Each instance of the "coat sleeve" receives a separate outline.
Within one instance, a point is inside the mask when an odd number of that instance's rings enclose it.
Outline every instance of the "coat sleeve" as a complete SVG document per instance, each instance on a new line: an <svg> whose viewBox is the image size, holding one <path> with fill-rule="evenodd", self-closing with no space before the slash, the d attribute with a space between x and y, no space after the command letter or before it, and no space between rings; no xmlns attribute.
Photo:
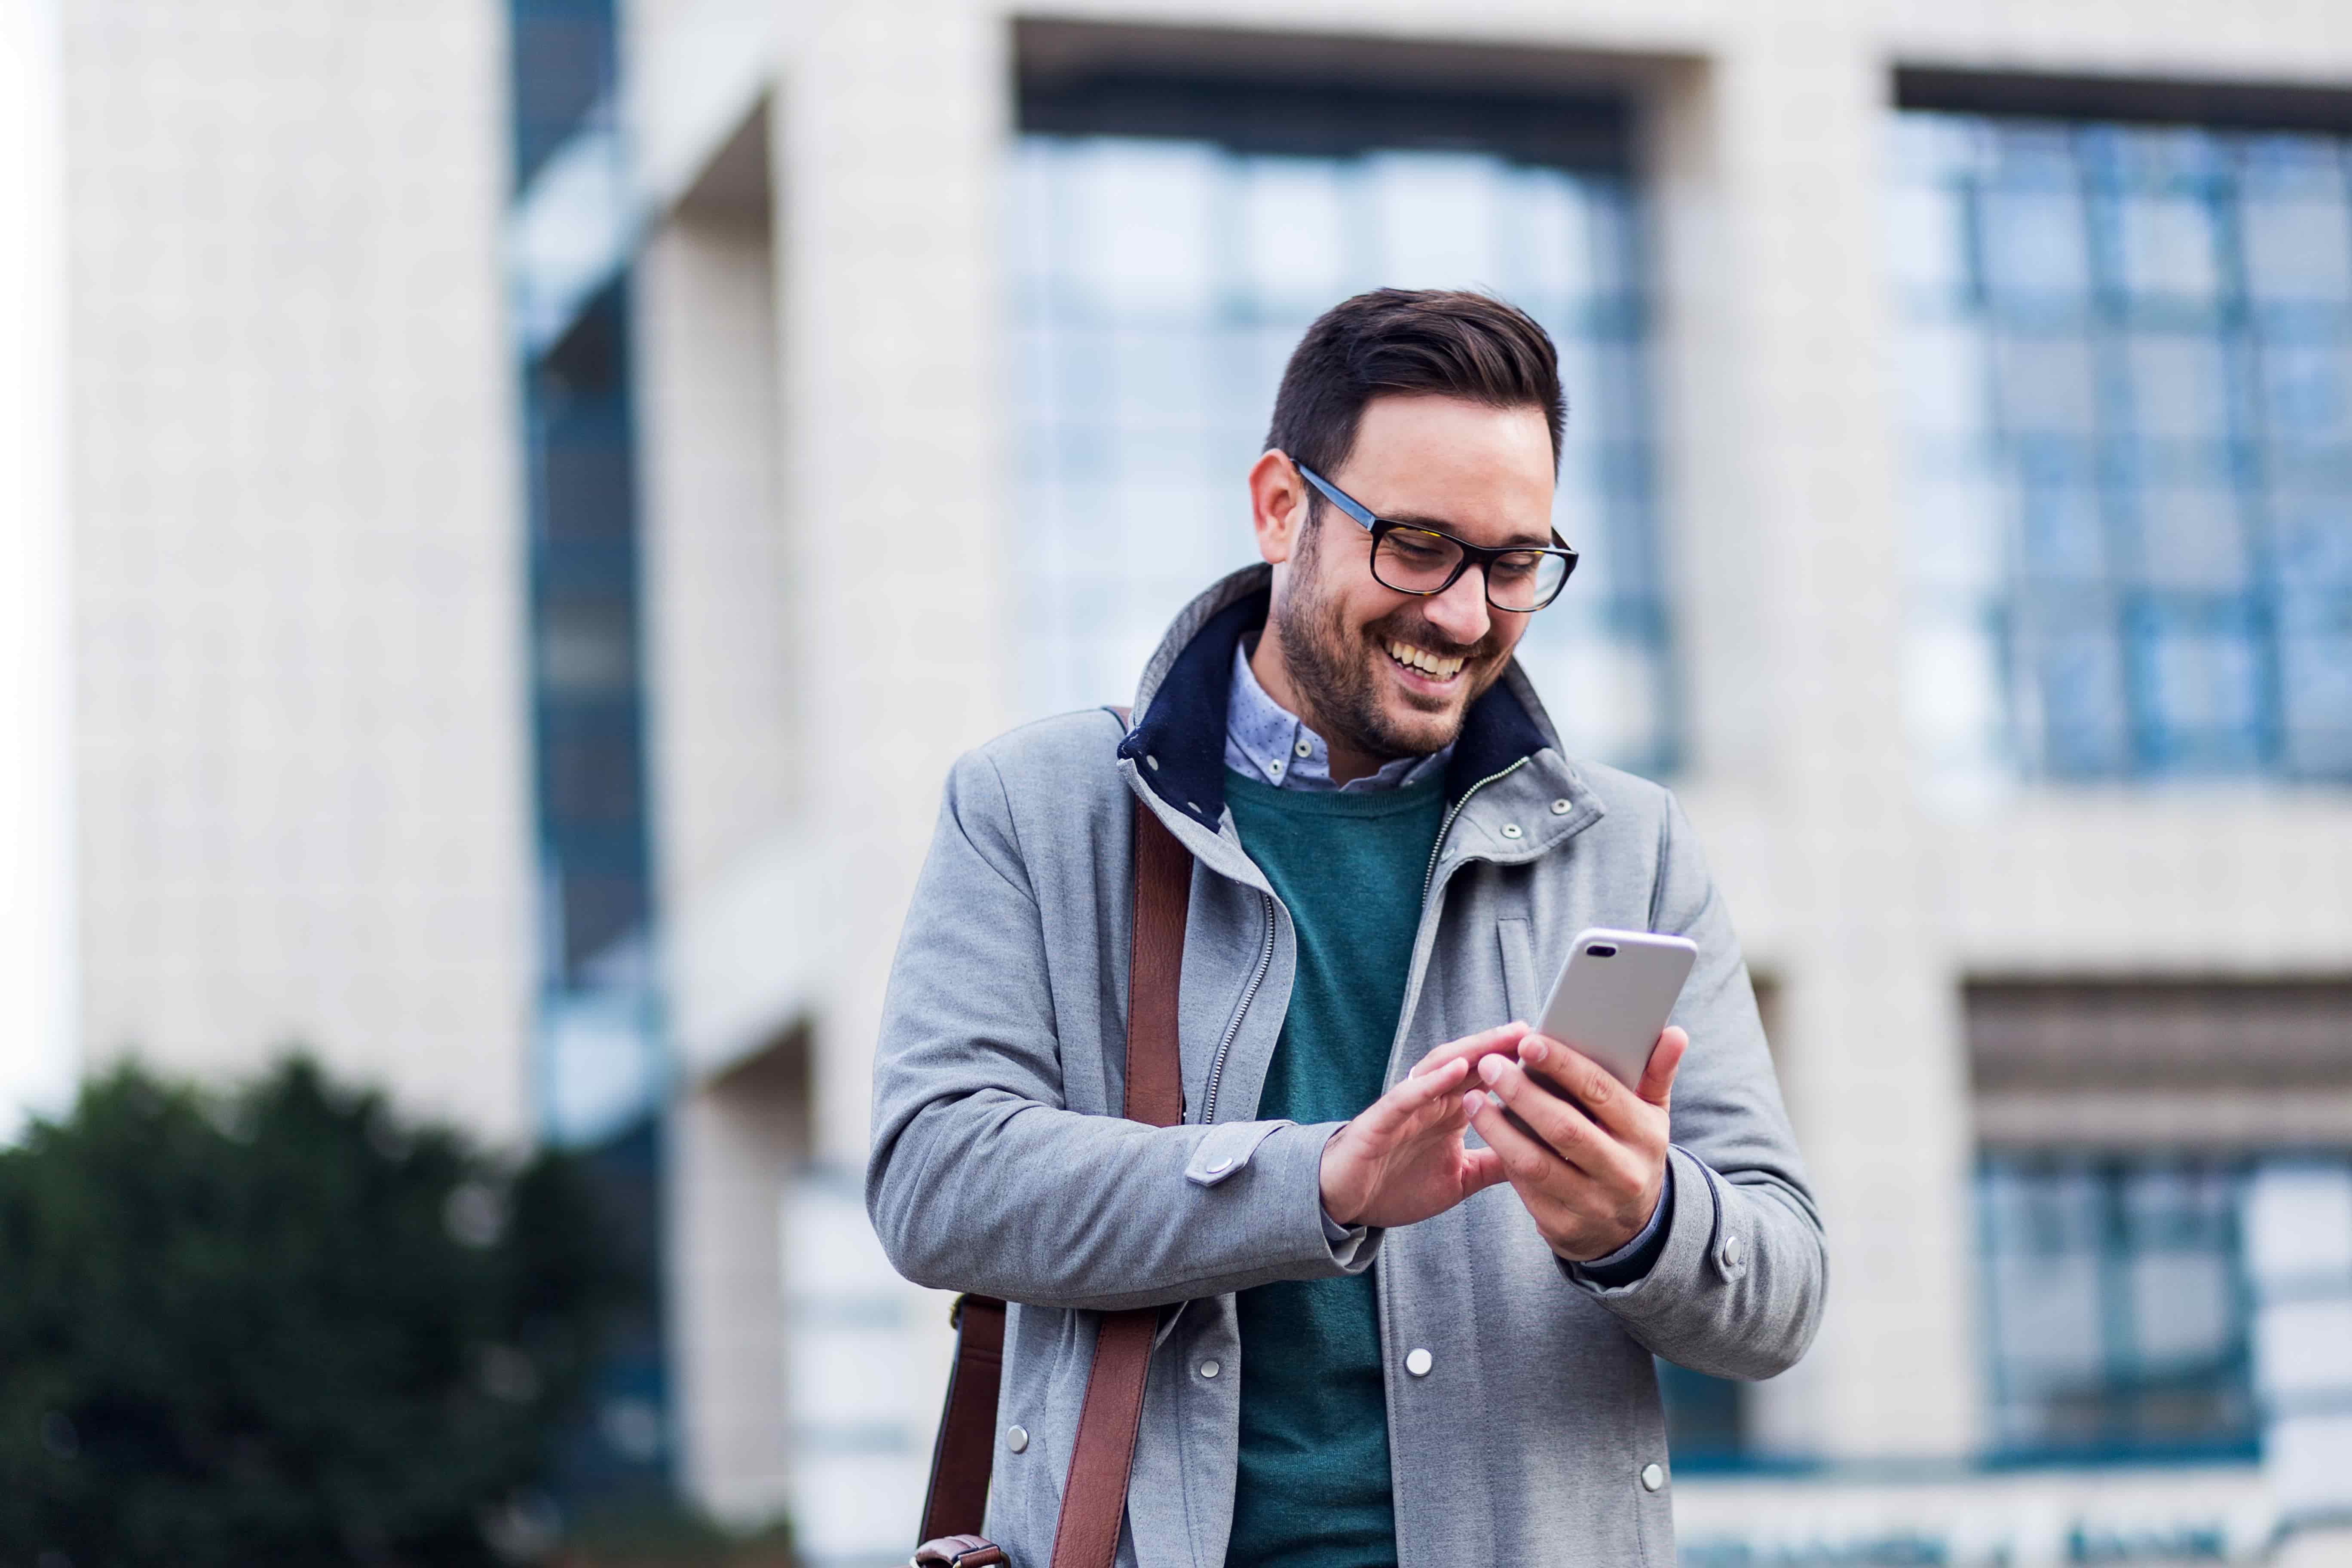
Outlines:
<svg viewBox="0 0 2352 1568"><path fill-rule="evenodd" d="M1609 1307L1645 1349L1692 1370L1718 1376L1759 1380L1788 1369L1809 1347L1818 1325L1827 1280L1823 1230L1796 1150L1737 938L1679 805L1668 796L1660 834L1652 930L1690 937L1700 954L1671 1017L1690 1034L1691 1046L1674 1089L1670 1112L1675 1203L1662 1252L1644 1278L1612 1289L1569 1276Z"/></svg>
<svg viewBox="0 0 2352 1568"><path fill-rule="evenodd" d="M892 968L877 1054L873 1136L866 1173L867 1211L893 1266L914 1282L1048 1307L1111 1310L1160 1305L1283 1279L1335 1276L1370 1267L1379 1233L1328 1239L1318 1194L1321 1149L1337 1124L1310 1127L1285 1121L1160 1127L1067 1110L1043 928L999 773L984 753L970 754L956 764ZM1124 834L1101 852L1129 853Z"/></svg>

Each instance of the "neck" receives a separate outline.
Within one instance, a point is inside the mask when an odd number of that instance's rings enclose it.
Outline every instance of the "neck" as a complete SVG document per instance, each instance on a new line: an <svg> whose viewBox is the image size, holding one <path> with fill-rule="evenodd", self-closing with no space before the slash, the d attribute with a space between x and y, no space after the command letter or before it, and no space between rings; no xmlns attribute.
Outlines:
<svg viewBox="0 0 2352 1568"><path fill-rule="evenodd" d="M1343 784L1374 773L1388 759L1362 750L1345 740L1325 718L1302 699L1281 654L1281 639L1269 623L1249 660L1250 669L1261 687L1273 700L1303 721L1325 741L1330 775L1335 784Z"/></svg>

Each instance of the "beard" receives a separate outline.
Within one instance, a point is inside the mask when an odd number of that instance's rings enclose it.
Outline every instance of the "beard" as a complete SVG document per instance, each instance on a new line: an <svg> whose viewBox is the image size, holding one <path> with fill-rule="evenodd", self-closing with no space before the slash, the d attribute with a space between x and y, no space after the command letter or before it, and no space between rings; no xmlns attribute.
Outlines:
<svg viewBox="0 0 2352 1568"><path fill-rule="evenodd" d="M1433 627L1412 601L1368 626L1350 623L1343 601L1322 591L1318 566L1320 526L1313 526L1269 621L1268 631L1278 638L1286 671L1306 712L1300 716L1327 739L1384 760L1434 753L1457 739L1468 708L1501 676L1510 651L1492 626L1486 638L1465 646ZM1456 691L1433 709L1407 702L1405 714L1396 711L1396 699L1383 700L1383 691L1393 689L1380 666L1391 661L1383 645L1391 638L1463 660Z"/></svg>

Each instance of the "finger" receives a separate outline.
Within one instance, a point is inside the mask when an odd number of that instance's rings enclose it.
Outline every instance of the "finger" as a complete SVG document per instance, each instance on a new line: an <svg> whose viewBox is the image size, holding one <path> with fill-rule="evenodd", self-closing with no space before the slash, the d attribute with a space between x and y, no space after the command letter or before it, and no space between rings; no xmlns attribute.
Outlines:
<svg viewBox="0 0 2352 1568"><path fill-rule="evenodd" d="M1359 1128L1368 1135L1383 1138L1395 1136L1405 1131L1415 1111L1446 1096L1466 1078L1470 1068L1466 1058L1442 1066L1419 1078L1410 1077L1395 1085L1356 1119Z"/></svg>
<svg viewBox="0 0 2352 1568"><path fill-rule="evenodd" d="M1464 1097L1474 1123L1500 1164L1505 1177L1526 1202L1558 1203L1552 1189L1571 1168L1559 1153L1516 1125L1484 1092L1474 1090Z"/></svg>
<svg viewBox="0 0 2352 1568"><path fill-rule="evenodd" d="M1572 1099L1590 1117L1621 1139L1631 1139L1643 1131L1636 1101L1613 1075L1591 1058L1556 1039L1532 1034L1520 1043L1517 1058L1550 1086Z"/></svg>
<svg viewBox="0 0 2352 1568"><path fill-rule="evenodd" d="M1687 1033L1678 1026L1669 1026L1661 1035L1652 1052L1635 1091L1642 1100L1662 1109L1669 1106L1673 1083L1689 1045Z"/></svg>
<svg viewBox="0 0 2352 1568"><path fill-rule="evenodd" d="M1529 1026L1524 1022L1513 1021L1437 1047L1413 1066L1408 1076L1423 1076L1454 1060L1472 1061L1484 1055L1514 1049L1520 1039L1529 1032Z"/></svg>
<svg viewBox="0 0 2352 1568"><path fill-rule="evenodd" d="M1490 1147L1464 1150L1462 1191L1465 1197L1493 1185L1505 1182L1507 1178L1500 1155ZM1469 1113L1466 1107L1457 1101L1466 1124Z"/></svg>
<svg viewBox="0 0 2352 1568"><path fill-rule="evenodd" d="M1638 1166L1632 1151L1577 1106L1528 1077L1517 1064L1502 1058L1480 1063L1481 1077L1511 1111L1517 1114L1535 1135L1569 1163L1605 1184L1638 1179Z"/></svg>

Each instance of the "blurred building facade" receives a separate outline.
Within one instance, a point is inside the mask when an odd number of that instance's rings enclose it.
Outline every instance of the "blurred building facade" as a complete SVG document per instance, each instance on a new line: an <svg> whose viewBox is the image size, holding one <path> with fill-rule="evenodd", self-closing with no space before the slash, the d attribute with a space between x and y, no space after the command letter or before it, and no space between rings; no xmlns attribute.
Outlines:
<svg viewBox="0 0 2352 1568"><path fill-rule="evenodd" d="M2254 1561L2284 1525L2352 1510L2352 36L2326 6L1497 4L1480 8L1100 0L1039 18L970 0L790 8L758 0L435 0L319 12L68 0L52 48L63 266L1 326L61 320L69 456L50 519L69 721L47 751L72 799L21 816L16 843L72 842L78 1056L226 1072L294 1040L497 1137L552 1136L600 1150L663 1264L599 1422L609 1464L660 1471L731 1518L792 1510L814 1562L903 1555L945 1359L944 1305L895 1282L864 1227L856 1184L881 984L950 759L1010 722L1122 700L1168 613L1249 550L1243 488L1284 354L1319 308L1376 284L1486 286L1529 307L1559 339L1572 415L1557 521L1588 565L1528 640L1530 668L1575 746L1674 782L1700 828L1742 930L1836 1252L1831 1318L1801 1368L1752 1389L1664 1373L1685 1557L1706 1563Z"/></svg>

